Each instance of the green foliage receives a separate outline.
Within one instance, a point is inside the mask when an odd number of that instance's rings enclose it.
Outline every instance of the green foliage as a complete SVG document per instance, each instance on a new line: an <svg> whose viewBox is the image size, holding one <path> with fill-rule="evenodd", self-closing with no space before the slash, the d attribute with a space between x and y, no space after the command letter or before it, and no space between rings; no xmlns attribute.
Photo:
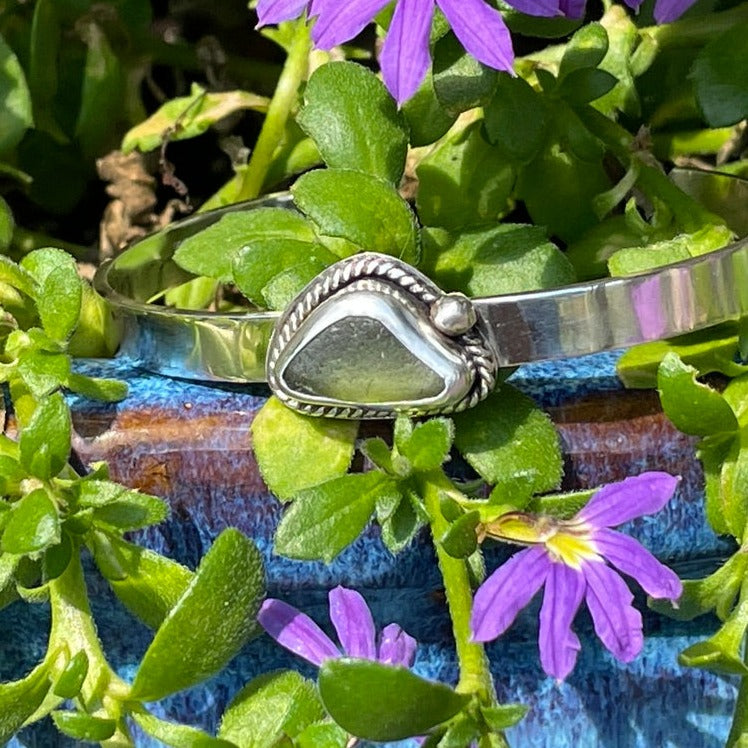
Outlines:
<svg viewBox="0 0 748 748"><path fill-rule="evenodd" d="M376 76L356 63L341 62L321 66L311 77L304 92L305 104L296 119L302 128L315 142L326 164L334 169L354 169L398 185L404 169L408 135L403 115L398 111L393 100Z"/></svg>
<svg viewBox="0 0 748 748"><path fill-rule="evenodd" d="M197 275L210 277L224 282L232 280L234 260L241 250L250 244L272 239L284 239L302 243L313 243L316 237L312 226L301 216L291 211L277 208L264 208L247 212L232 212L223 216L220 220L181 242L174 253L174 261L187 271Z"/></svg>
<svg viewBox="0 0 748 748"><path fill-rule="evenodd" d="M458 290L475 297L505 294L563 285L574 281L574 271L566 257L547 239L544 231L538 227L505 223L490 228L467 230L455 236L438 229L425 229L423 236L423 267L446 291Z"/></svg>
<svg viewBox="0 0 748 748"><path fill-rule="evenodd" d="M403 668L386 666L370 661L343 658L326 661L320 670L319 683L321 698L328 712L339 725L355 736L373 741L390 741L421 735L431 728L451 718L467 704L469 697L457 693L443 684L422 679Z"/></svg>
<svg viewBox="0 0 748 748"><path fill-rule="evenodd" d="M683 432L702 436L735 431L739 426L733 411L724 398L714 390L696 380L698 370L683 363L674 352L670 352L664 358L658 370L658 387L663 408L674 425Z"/></svg>
<svg viewBox="0 0 748 748"><path fill-rule="evenodd" d="M229 528L220 535L202 561L187 589L158 629L151 644L143 657L132 686L131 697L145 701L152 701L188 687L218 672L259 629L255 617L264 593L264 574L261 558L254 544L237 531Z"/></svg>
<svg viewBox="0 0 748 748"><path fill-rule="evenodd" d="M708 124L713 127L735 124L748 116L748 72L745 65L735 63L745 54L745 40L748 33L748 21L733 26L705 46L696 59L691 70L691 77L694 83L696 97Z"/></svg>
<svg viewBox="0 0 748 748"><path fill-rule="evenodd" d="M397 485L391 478L377 471L362 474L344 475L296 493L292 505L285 514L278 528L275 540L275 551L290 558L313 560L319 559L329 562L358 537L368 523L378 501L397 494Z"/></svg>
<svg viewBox="0 0 748 748"><path fill-rule="evenodd" d="M125 136L122 143L122 150L126 153L137 148L144 152L158 148L166 140L180 140L193 138L203 133L209 128L235 112L247 109L265 112L268 102L266 98L242 91L232 91L217 93L208 92L199 85L194 84L189 96L175 98L162 105L153 115L130 130Z"/></svg>
<svg viewBox="0 0 748 748"><path fill-rule="evenodd" d="M3 104L0 114L0 155L5 154L19 143L25 132L33 123L31 99L26 79L17 57L1 36L0 39L0 100Z"/></svg>
<svg viewBox="0 0 748 748"><path fill-rule="evenodd" d="M240 746L251 745L274 745L285 737L294 739L307 728L323 718L325 714L314 684L293 671L275 671L256 678L237 694L224 713L218 733L219 737Z"/></svg>
<svg viewBox="0 0 748 748"><path fill-rule="evenodd" d="M361 172L348 169L327 169L309 172L298 179L291 190L298 207L315 222L321 234L348 240L360 250L376 251L393 255L412 264L417 264L420 252L416 219L408 205L391 185L380 179ZM348 197L354 193L358 199L353 203Z"/></svg>
<svg viewBox="0 0 748 748"><path fill-rule="evenodd" d="M500 390L493 394L469 412L458 414L454 417L455 427L455 445L472 466L488 483L493 484L517 477L525 478L532 493L548 492L559 484L562 472L562 461L558 435L548 416L535 406L532 400L509 385L503 385Z"/></svg>
<svg viewBox="0 0 748 748"><path fill-rule="evenodd" d="M509 210L509 200L515 179L514 169L506 161L500 152L490 146L482 135L482 122L476 122L452 137L443 138L419 164L417 170L419 185L417 207L420 220L427 226L438 226L453 230L480 224L493 224Z"/></svg>
<svg viewBox="0 0 748 748"><path fill-rule="evenodd" d="M275 495L282 499L289 499L299 492L345 474L351 463L358 426L355 421L340 421L307 417L285 407L277 398L271 397L256 416L252 424L253 446L255 456L264 479Z"/></svg>

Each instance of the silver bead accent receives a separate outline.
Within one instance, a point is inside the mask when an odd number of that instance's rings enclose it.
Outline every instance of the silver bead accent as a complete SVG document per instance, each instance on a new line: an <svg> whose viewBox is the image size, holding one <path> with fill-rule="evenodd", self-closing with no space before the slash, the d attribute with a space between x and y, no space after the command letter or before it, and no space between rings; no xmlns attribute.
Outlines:
<svg viewBox="0 0 748 748"><path fill-rule="evenodd" d="M443 333L451 337L457 336L465 333L475 325L477 319L475 311L471 302L463 293L454 292L443 295L434 302L430 309L430 318L435 327Z"/></svg>

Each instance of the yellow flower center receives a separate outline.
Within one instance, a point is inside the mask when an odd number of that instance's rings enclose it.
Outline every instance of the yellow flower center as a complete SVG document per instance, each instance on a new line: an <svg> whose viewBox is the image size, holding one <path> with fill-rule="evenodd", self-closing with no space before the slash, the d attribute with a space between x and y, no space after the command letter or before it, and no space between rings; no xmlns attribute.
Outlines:
<svg viewBox="0 0 748 748"><path fill-rule="evenodd" d="M482 525L482 534L502 541L524 545L544 544L552 559L578 570L584 561L603 561L590 536L590 528L586 523L576 520L562 520L542 515L532 515L519 512L513 512L501 516L489 523Z"/></svg>

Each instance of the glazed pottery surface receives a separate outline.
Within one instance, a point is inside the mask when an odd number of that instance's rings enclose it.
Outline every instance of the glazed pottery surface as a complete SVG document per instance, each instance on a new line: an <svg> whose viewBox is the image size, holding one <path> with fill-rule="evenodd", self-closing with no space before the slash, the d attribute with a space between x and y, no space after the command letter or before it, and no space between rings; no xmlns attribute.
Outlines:
<svg viewBox="0 0 748 748"><path fill-rule="evenodd" d="M71 396L76 433L75 445L84 461L107 460L115 480L167 498L173 514L165 524L140 534L139 541L194 568L215 537L226 527L237 527L254 539L266 559L269 596L282 597L327 625L327 590L339 583L359 589L370 603L379 627L395 620L420 641L415 669L421 676L455 682L457 671L444 595L429 538L425 531L397 558L385 549L374 525L331 564L296 562L273 555L272 537L283 508L264 486L252 453L250 425L268 393L262 386L208 385L154 376L117 361L79 363L87 373L127 380L130 397L112 406ZM647 611L642 595L636 596L644 614L646 639L643 653L629 665L616 662L601 646L585 613L576 617L582 648L576 669L564 684L557 684L541 672L537 649L537 600L489 651L500 699L530 704L528 716L508 733L511 745L544 748L624 748L637 747L720 748L728 732L736 689L736 680L678 666L678 651L715 631L715 620L705 617L687 625L668 620ZM564 489L591 487L655 468L683 476L677 495L660 515L638 519L624 528L685 577L703 576L732 551L729 543L710 532L703 513L703 475L694 455L694 440L676 431L661 413L656 392L623 390L615 375L615 354L603 354L585 359L522 367L511 380L550 412L561 436L565 458ZM263 636L250 643L223 672L205 684L152 706L154 713L213 731L232 696L253 677L274 668L294 668L313 676L313 670ZM130 680L153 634L125 611L96 572L89 568L92 605L101 637L110 660L122 676ZM0 680L15 678L29 670L43 655L49 623L48 607L15 603L0 612ZM71 744L45 723L28 729L10 744L47 747ZM505 548L488 552L489 569L506 556ZM138 746L156 745L138 734Z"/></svg>

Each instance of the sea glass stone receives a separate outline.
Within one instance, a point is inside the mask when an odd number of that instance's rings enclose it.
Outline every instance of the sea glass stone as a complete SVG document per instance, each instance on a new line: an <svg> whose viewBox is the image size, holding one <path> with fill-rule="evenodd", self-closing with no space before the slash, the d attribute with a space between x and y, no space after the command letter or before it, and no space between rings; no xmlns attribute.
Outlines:
<svg viewBox="0 0 748 748"><path fill-rule="evenodd" d="M324 404L385 406L403 410L415 406L448 404L460 400L469 392L473 382L472 372L454 341L434 329L423 306L412 302L402 293L372 289L369 283L362 287L355 287L328 299L310 313L301 324L279 358L276 370L280 385L287 394L304 402Z"/></svg>

